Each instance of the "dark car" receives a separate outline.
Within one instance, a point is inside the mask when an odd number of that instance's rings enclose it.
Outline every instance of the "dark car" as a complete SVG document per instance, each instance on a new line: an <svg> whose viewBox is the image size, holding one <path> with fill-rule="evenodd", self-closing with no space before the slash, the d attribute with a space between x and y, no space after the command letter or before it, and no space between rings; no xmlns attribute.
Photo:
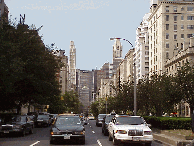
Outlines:
<svg viewBox="0 0 195 146"><path fill-rule="evenodd" d="M50 115L46 115L42 114L44 115L38 115L36 123L36 126L50 126L52 120L51 119L49 116Z"/></svg>
<svg viewBox="0 0 195 146"><path fill-rule="evenodd" d="M103 118L102 125L102 133L106 136L108 136L108 125L112 119L115 115L116 114L110 114L108 115Z"/></svg>
<svg viewBox="0 0 195 146"><path fill-rule="evenodd" d="M23 115L10 115L2 117L1 116L0 125L0 133L1 135L10 134L18 134L22 136L25 136L27 132L28 133L32 134L33 133L34 123L27 115L21 116Z"/></svg>
<svg viewBox="0 0 195 146"><path fill-rule="evenodd" d="M56 142L56 141L60 142L67 141L78 141L82 144L85 144L85 129L81 121L79 116L73 116L67 115L69 116L64 115L60 115L59 117L58 115L52 126L52 127L50 131L50 144L52 144Z"/></svg>
<svg viewBox="0 0 195 146"><path fill-rule="evenodd" d="M102 124L103 118L108 114L99 114L97 118L96 119L96 126L102 126Z"/></svg>

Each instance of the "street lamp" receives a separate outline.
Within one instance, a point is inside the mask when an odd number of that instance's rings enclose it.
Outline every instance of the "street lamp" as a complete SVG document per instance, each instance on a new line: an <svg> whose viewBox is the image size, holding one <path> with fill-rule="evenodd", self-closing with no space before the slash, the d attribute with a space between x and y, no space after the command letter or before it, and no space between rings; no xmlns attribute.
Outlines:
<svg viewBox="0 0 195 146"><path fill-rule="evenodd" d="M137 108L136 95L136 66L134 62L134 114L136 117L137 113ZM131 42L126 39L122 38L110 38L110 40L115 40L119 39L120 40L124 40L128 42L132 47L133 49L133 46Z"/></svg>

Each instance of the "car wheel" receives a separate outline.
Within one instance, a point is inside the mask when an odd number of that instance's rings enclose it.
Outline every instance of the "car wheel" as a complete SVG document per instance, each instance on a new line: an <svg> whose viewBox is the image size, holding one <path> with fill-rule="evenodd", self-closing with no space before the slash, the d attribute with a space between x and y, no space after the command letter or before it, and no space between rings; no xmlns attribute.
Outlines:
<svg viewBox="0 0 195 146"><path fill-rule="evenodd" d="M50 140L50 144L54 144L54 141L52 140Z"/></svg>
<svg viewBox="0 0 195 146"><path fill-rule="evenodd" d="M113 145L115 145L119 144L119 141L115 139L114 134L113 137Z"/></svg>
<svg viewBox="0 0 195 146"><path fill-rule="evenodd" d="M24 128L21 134L21 135L23 138L26 134L26 132Z"/></svg>
<svg viewBox="0 0 195 146"><path fill-rule="evenodd" d="M112 141L112 138L109 133L109 141Z"/></svg>
<svg viewBox="0 0 195 146"><path fill-rule="evenodd" d="M145 146L151 146L151 143L145 143Z"/></svg>
<svg viewBox="0 0 195 146"><path fill-rule="evenodd" d="M31 134L33 134L33 128L32 126L29 132Z"/></svg>

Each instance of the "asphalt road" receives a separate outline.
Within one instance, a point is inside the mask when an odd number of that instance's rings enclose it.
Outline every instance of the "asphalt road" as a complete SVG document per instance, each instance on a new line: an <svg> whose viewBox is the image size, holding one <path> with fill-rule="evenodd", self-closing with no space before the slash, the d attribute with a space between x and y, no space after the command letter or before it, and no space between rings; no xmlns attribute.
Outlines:
<svg viewBox="0 0 195 146"><path fill-rule="evenodd" d="M4 136L0 138L0 146L50 146L49 140L50 133L49 132L51 127L44 127L42 128L34 128L34 133L32 134L28 134L24 137L16 136L18 135L12 136ZM96 127L95 122L95 120L90 120L88 123L88 125L85 125L86 136L85 139L85 145L90 146L113 146L112 141L110 141L108 140L108 136L104 136L101 132L101 127ZM77 146L81 145L79 144L75 141L71 141L73 142L58 143L54 145L52 145L51 146L55 146L55 145L60 146L65 146L63 145L72 146ZM139 144L141 145L135 144L137 145L127 144L121 144L118 146L144 146L144 144ZM153 143L152 141L152 146L163 146L163 144L157 143L155 140Z"/></svg>

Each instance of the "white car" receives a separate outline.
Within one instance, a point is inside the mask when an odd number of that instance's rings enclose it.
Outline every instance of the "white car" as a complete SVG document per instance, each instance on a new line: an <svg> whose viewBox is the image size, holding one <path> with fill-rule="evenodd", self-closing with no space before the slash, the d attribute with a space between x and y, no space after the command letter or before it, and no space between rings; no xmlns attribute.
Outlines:
<svg viewBox="0 0 195 146"><path fill-rule="evenodd" d="M114 116L108 126L109 140L109 141L113 140L113 144L116 145L120 143L120 142L139 143L145 143L146 146L151 146L151 144L153 140L152 130L148 127L148 125L142 117L138 116L119 115Z"/></svg>

